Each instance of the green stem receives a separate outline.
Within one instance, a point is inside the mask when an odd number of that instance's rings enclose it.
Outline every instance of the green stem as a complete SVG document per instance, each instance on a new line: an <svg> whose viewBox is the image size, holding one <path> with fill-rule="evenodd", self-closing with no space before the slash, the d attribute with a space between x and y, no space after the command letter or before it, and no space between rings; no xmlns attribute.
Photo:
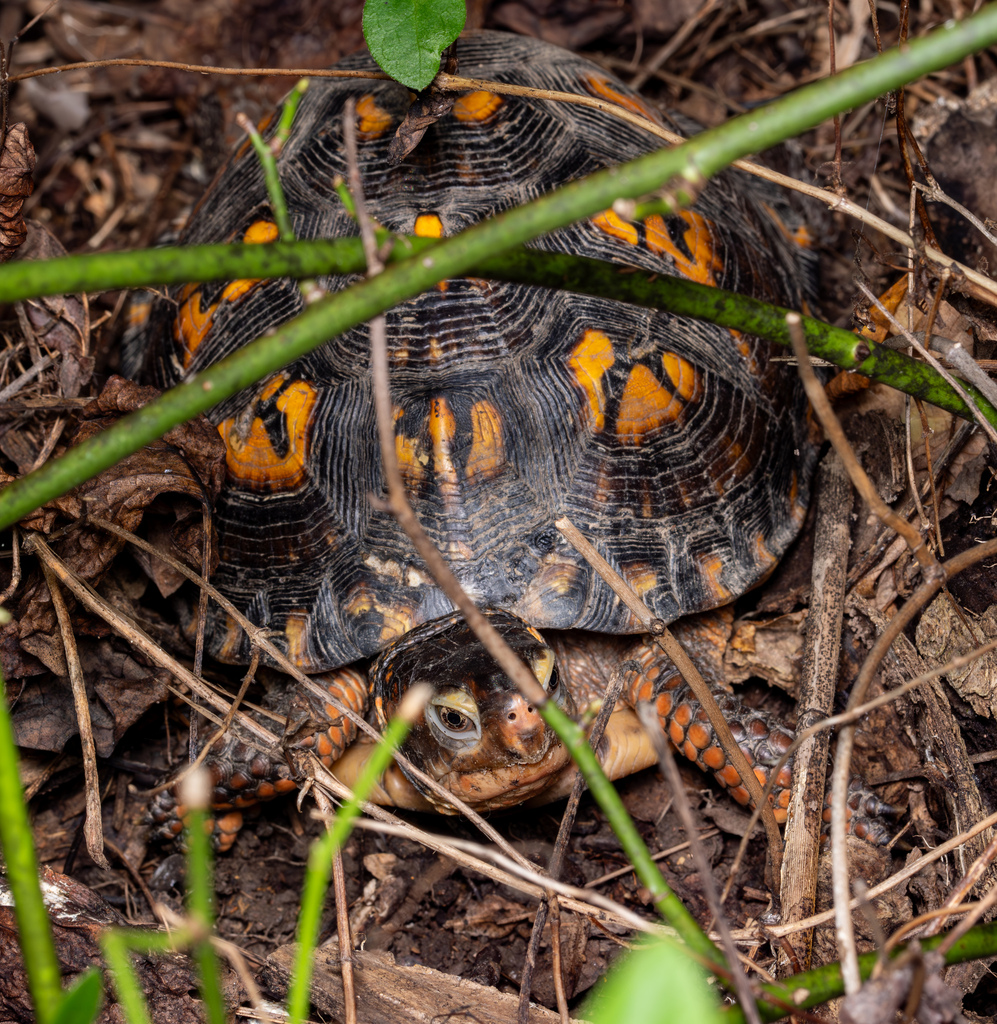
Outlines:
<svg viewBox="0 0 997 1024"><path fill-rule="evenodd" d="M294 235L274 153L263 140L258 130L244 113L238 116L238 123L247 134L263 170L265 187L268 194L273 215L282 241L289 242L294 240Z"/></svg>
<svg viewBox="0 0 997 1024"><path fill-rule="evenodd" d="M279 156L290 135L293 123L301 98L309 86L309 79L303 78L297 81L294 87L285 99L276 131L270 145L270 149L275 157Z"/></svg>
<svg viewBox="0 0 997 1024"><path fill-rule="evenodd" d="M434 245L429 253L408 260L317 304L272 337L257 340L240 352L179 387L39 471L11 484L0 498L0 528L8 526L49 499L88 479L184 420L203 411L351 327L445 279L460 276L488 258L556 228L609 207L619 198L636 198L665 185L674 201L688 203L706 178L735 159L764 148L921 75L946 66L997 41L997 5L990 5L965 21L943 27L927 37L823 81L709 131L672 150L658 151L567 185L523 207L517 208Z"/></svg>
<svg viewBox="0 0 997 1024"><path fill-rule="evenodd" d="M200 973L200 992L206 1008L209 1024L225 1024L226 1016L216 955L210 940L214 919L213 861L209 834L206 827L207 813L202 807L188 807L185 837L188 850L187 861L187 909L199 936L193 951Z"/></svg>
<svg viewBox="0 0 997 1024"><path fill-rule="evenodd" d="M49 919L40 888L38 868L29 818L19 775L16 743L8 709L5 682L0 674L0 824L0 840L19 933L19 940L35 1013L39 1024L49 1024L57 1011L61 996L61 972L53 941Z"/></svg>
<svg viewBox="0 0 997 1024"><path fill-rule="evenodd" d="M781 1019L787 1015L786 1005L800 1011L810 1009L844 994L840 964L833 963L782 980L760 986L759 1011L763 1021L773 1021ZM997 922L974 927L948 951L945 957L945 964L950 965L997 955ZM879 954L871 952L859 956L860 973L863 980L870 978ZM725 1009L724 1024L743 1024L745 1018L740 1007L735 1006ZM926 954L945 941L945 934L919 940L921 948ZM891 956L896 959L908 946L900 946ZM765 1001L766 995L775 997L782 1006Z"/></svg>
<svg viewBox="0 0 997 1024"><path fill-rule="evenodd" d="M288 996L288 1013L291 1024L298 1024L307 1018L313 965L313 952L318 941L320 924L334 856L349 835L366 799L391 762L394 753L405 739L412 724L399 714L389 722L380 741L373 749L354 787L352 797L337 811L331 827L311 847L304 887L302 893L294 974Z"/></svg>
<svg viewBox="0 0 997 1024"><path fill-rule="evenodd" d="M642 884L649 890L659 913L676 931L681 939L708 963L723 965L725 961L722 954L701 929L693 916L669 887L625 808L615 787L605 774L582 728L549 700L540 709L540 713L547 724L558 736L573 758L589 789L608 821Z"/></svg>
<svg viewBox="0 0 997 1024"><path fill-rule="evenodd" d="M142 988L131 958L133 952L143 955L170 952L185 945L189 937L185 932L168 933L147 930L111 928L101 933L100 942L118 1001L129 1024L151 1024Z"/></svg>

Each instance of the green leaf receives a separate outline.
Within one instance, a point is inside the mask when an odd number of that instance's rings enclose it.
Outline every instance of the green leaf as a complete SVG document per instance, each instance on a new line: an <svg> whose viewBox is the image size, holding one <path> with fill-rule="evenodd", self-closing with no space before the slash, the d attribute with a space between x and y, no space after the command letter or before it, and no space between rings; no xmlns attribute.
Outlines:
<svg viewBox="0 0 997 1024"><path fill-rule="evenodd" d="M57 1007L51 1024L89 1024L96 1019L103 997L103 983L100 971L96 968L92 968L79 977L73 985L63 995Z"/></svg>
<svg viewBox="0 0 997 1024"><path fill-rule="evenodd" d="M363 32L371 54L380 67L398 81L416 91L426 88L439 70L441 53L462 31L466 17L465 0L366 0L363 12Z"/></svg>
<svg viewBox="0 0 997 1024"><path fill-rule="evenodd" d="M598 988L579 1016L596 1024L618 1024L622 1022L639 1022L643 1024L719 1024L723 1020L716 997L707 984L705 973L676 942L668 940L652 940L641 945L618 961L611 970L604 985Z"/></svg>

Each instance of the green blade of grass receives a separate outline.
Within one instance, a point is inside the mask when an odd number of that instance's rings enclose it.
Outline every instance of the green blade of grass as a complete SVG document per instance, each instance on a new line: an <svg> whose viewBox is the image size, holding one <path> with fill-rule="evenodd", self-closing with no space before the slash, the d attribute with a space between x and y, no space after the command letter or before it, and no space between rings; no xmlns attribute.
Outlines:
<svg viewBox="0 0 997 1024"><path fill-rule="evenodd" d="M16 744L8 708L5 681L0 673L0 824L0 840L17 923L20 943L33 1004L39 1024L51 1024L57 1014L61 998L61 971L54 947L49 919L42 895L31 828L19 775Z"/></svg>

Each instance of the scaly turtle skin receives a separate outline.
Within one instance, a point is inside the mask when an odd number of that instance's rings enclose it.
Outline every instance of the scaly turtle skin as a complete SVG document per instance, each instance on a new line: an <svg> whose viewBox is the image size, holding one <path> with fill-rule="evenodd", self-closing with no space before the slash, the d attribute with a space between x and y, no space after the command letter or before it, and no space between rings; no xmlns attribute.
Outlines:
<svg viewBox="0 0 997 1024"><path fill-rule="evenodd" d="M806 403L793 368L774 362L770 344L749 335L609 300L469 278L447 281L386 314L397 451L409 497L424 526L478 605L492 611L549 686L554 646L570 661L599 635L635 634L639 623L553 526L566 513L665 622L727 604L766 577L797 533L805 514L816 450L808 432ZM374 708L381 720L405 683L427 675L441 686L405 753L426 770L463 758L476 765L474 782L450 771L462 796L487 792L479 806L504 806L532 796L563 773L564 753L466 634L393 518L366 499L383 491L364 327L346 333L218 407L212 414L227 448L228 483L215 513L220 565L212 581L253 621L274 630L288 657L359 709L368 704L368 687L354 665L378 655L369 678ZM573 105L480 92L463 95L403 162L391 163L387 147L410 102L407 89L391 81L313 80L277 164L297 238L357 235L334 185L347 171L341 136L344 103L355 98L360 169L372 218L398 233L442 237L584 175L655 149L655 138L612 115ZM631 223L610 211L535 241L537 249L572 253L719 286L799 309L809 274L799 232L778 197L757 181L731 172L715 178L688 212ZM186 285L153 305L144 354L146 378L165 387L185 380L301 310L304 302L294 281L241 281ZM600 98L657 119L637 96L590 62L536 40L484 32L458 41L461 74ZM269 241L276 237L259 162L244 146L196 209L182 242ZM641 644L625 699L655 700L669 736L742 799L746 793L670 664ZM233 739L212 756L220 808L239 807L291 787L287 769ZM727 709L762 763L789 740L786 729L743 709L725 694ZM222 610L212 608L207 623L208 648L223 661L247 662L251 651L244 633ZM332 707L308 712L334 721L303 740L331 763L353 739ZM340 66L375 70L365 54ZM644 767L646 752L612 773ZM351 281L334 277L320 283L333 292Z"/></svg>

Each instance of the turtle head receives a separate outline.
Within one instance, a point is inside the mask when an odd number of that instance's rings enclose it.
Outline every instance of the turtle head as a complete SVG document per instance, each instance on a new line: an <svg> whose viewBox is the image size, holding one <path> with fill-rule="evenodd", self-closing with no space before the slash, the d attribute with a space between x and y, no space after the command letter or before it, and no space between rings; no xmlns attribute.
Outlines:
<svg viewBox="0 0 997 1024"><path fill-rule="evenodd" d="M429 684L432 694L403 746L401 752L419 768L475 809L492 809L518 804L543 791L570 762L570 757L534 707L519 692L461 618L453 615L421 625L396 641L378 657L371 669L371 687L375 710L382 728L395 712L406 689L417 683ZM554 653L537 631L509 613L492 612L488 617L509 644L530 667L548 695L570 714L574 709L572 699L558 672ZM426 798L444 810L437 797L411 778Z"/></svg>

